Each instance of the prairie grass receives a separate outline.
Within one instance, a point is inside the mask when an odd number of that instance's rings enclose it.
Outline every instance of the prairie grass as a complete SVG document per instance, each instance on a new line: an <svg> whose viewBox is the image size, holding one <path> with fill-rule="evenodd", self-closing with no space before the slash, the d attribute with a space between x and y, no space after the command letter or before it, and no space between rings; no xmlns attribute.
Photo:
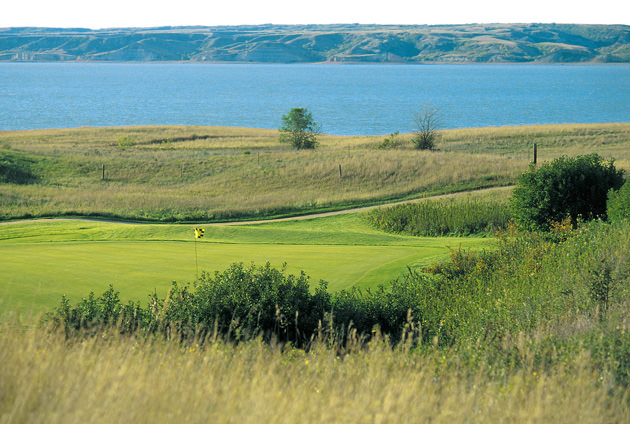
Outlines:
<svg viewBox="0 0 630 424"><path fill-rule="evenodd" d="M216 339L203 345L134 339L110 333L82 340L69 340L40 328L23 329L5 322L0 329L0 407L0 421L10 423L99 423L122 422L152 423L159 422L275 423L316 422L430 422L435 423L480 422L624 423L630 419L627 388L615 386L607 374L594 367L587 351L581 349L566 363L547 369L535 367L534 353L523 353L525 364L515 369L494 366L487 362L472 366L452 352L441 350L413 351L402 345L394 349L381 339L376 339L363 349L349 348L342 353L319 342L308 352L288 347L270 346L257 340L235 345Z"/></svg>
<svg viewBox="0 0 630 424"><path fill-rule="evenodd" d="M614 156L619 167L630 168L630 124L600 124L456 130L443 131L435 152L416 151L411 147L409 134L398 136L403 143L396 149L377 149L382 142L381 136L322 136L318 150L297 152L278 142L278 131L240 128L196 127L172 127L85 128L62 130L0 131L0 150L28 159L35 184L0 184L0 219L65 215L95 215L134 219L173 221L221 220L237 217L275 216L372 204L386 200L410 198L465 189L511 184L528 167L533 141L538 144L539 160L547 160L560 155L596 151L605 157Z"/></svg>
<svg viewBox="0 0 630 424"><path fill-rule="evenodd" d="M438 236L451 235L466 236L472 234L481 234L492 235L497 231L506 227L511 218L508 202L473 200L469 199L450 199L428 200L422 202L402 204L384 208L373 209L367 215L368 220L378 227L386 231L411 234L418 236Z"/></svg>

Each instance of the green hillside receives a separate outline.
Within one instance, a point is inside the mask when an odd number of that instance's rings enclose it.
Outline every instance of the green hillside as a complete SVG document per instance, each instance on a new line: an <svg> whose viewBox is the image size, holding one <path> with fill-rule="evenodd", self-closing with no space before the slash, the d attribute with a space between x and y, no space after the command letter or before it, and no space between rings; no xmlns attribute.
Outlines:
<svg viewBox="0 0 630 424"><path fill-rule="evenodd" d="M340 62L395 63L424 63L435 62L458 63L597 63L630 62L630 27L623 25L515 24L417 26L343 24L339 25L269 25L247 26L134 28L94 30L76 28L72 29L46 28L0 28L0 61L143 61L244 62L287 63Z"/></svg>

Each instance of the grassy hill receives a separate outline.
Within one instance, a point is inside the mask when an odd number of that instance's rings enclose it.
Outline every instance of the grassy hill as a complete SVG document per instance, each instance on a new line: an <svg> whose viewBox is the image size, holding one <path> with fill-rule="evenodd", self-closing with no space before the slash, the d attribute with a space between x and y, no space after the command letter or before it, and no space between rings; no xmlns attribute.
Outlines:
<svg viewBox="0 0 630 424"><path fill-rule="evenodd" d="M630 62L630 27L623 25L491 24L430 26L366 25L343 24L339 25L277 25L198 27L123 28L101 30L45 28L12 28L0 29L0 60L9 61L149 61L242 62L294 63L315 62L369 62L416 63L437 62L460 63L607 63Z"/></svg>
<svg viewBox="0 0 630 424"><path fill-rule="evenodd" d="M561 155L572 155L596 152L607 158L614 157L619 167L630 169L630 124L599 124L595 125L561 125L455 130L442 131L436 151L419 151L412 148L409 135L399 135L401 145L392 149L378 149L384 136L321 136L321 146L313 151L294 151L288 145L279 143L277 131L238 128L182 127L87 128L64 130L0 131L0 219L57 216L94 216L165 222L215 221L300 214L381 203L387 200L422 197L427 195L514 183L531 161L533 143L537 143L539 161L550 160Z"/></svg>

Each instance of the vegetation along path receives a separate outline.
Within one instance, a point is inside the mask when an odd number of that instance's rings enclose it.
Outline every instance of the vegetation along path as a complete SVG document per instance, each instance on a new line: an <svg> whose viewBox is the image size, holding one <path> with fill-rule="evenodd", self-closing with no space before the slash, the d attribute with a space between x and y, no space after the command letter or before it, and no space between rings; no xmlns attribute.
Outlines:
<svg viewBox="0 0 630 424"><path fill-rule="evenodd" d="M513 190L511 186L493 187L473 190L469 190L456 193L445 194L391 202L387 202L382 204L355 208L351 208L328 212L314 213L303 215L286 217L244 221L240 220L221 222L200 223L197 225L212 226L223 226L248 225L313 219L346 214L364 212L381 207L386 207L410 203L414 203L422 201L452 198L473 193L484 194L484 193L493 194L491 193L499 194ZM19 220L0 222L0 225L7 225L21 223L29 223L47 221L88 221L137 225L149 225L145 222L132 221L113 219L106 219L81 217L75 218L46 218Z"/></svg>

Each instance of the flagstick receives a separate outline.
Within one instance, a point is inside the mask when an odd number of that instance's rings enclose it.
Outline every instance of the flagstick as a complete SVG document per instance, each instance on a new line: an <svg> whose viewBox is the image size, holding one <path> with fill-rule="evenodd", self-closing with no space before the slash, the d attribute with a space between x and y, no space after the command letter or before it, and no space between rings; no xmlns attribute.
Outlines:
<svg viewBox="0 0 630 424"><path fill-rule="evenodd" d="M195 237L194 243L195 249L196 268L196 280L198 280L198 262L197 251L196 242L197 238Z"/></svg>

